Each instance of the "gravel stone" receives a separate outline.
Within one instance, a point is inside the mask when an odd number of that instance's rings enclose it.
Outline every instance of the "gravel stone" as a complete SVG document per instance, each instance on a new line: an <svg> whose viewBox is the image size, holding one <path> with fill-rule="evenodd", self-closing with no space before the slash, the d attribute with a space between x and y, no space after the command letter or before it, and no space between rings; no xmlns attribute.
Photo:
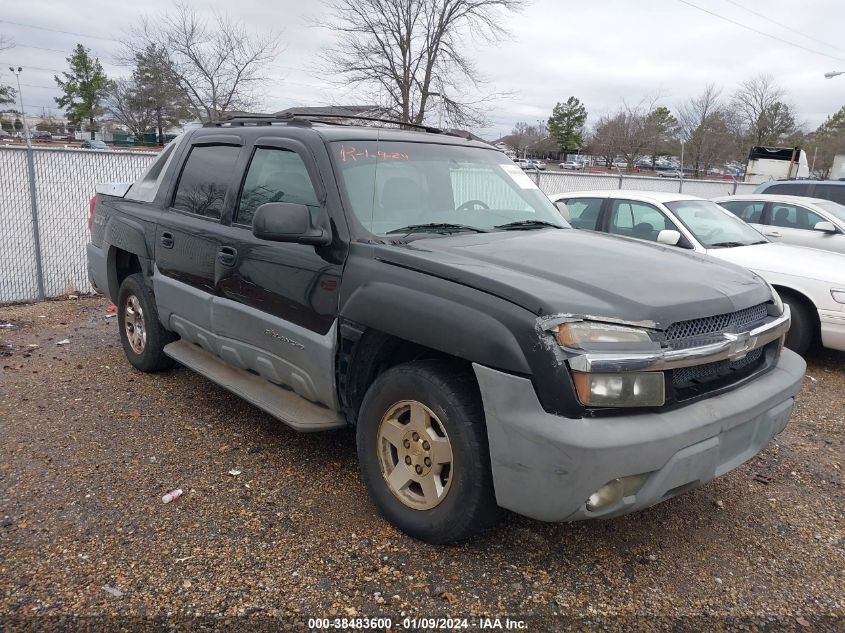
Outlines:
<svg viewBox="0 0 845 633"><path fill-rule="evenodd" d="M605 521L548 525L510 514L494 530L460 546L436 548L406 537L377 514L358 476L354 431L298 434L223 389L183 367L159 374L139 374L124 359L117 328L104 299L81 297L77 300L0 307L0 348L0 630L96 630L105 623L150 621L150 630L306 630L308 617L390 616L396 626L402 617L507 617L526 620L530 630L845 630L845 488L841 471L845 452L845 354L815 352L809 359L810 373L789 426L758 456L708 485L638 513ZM180 486L186 493L175 503L161 504L161 494ZM237 477L223 475L235 466L243 472Z"/></svg>

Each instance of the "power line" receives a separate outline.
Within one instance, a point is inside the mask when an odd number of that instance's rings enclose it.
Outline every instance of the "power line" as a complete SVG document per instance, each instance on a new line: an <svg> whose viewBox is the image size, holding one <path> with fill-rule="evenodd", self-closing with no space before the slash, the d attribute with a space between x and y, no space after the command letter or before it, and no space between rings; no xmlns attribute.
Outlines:
<svg viewBox="0 0 845 633"><path fill-rule="evenodd" d="M14 48L30 48L34 49L61 53L66 54L70 54L70 52L66 50L50 48L32 45L29 45L16 43Z"/></svg>
<svg viewBox="0 0 845 633"><path fill-rule="evenodd" d="M21 27L34 29L57 33L79 37L84 37L120 43L122 42L117 39L94 35L49 28L47 27L21 23L0 19L0 23L4 23Z"/></svg>
<svg viewBox="0 0 845 633"><path fill-rule="evenodd" d="M694 4L685 0L678 0L679 2L715 17L756 33L763 36L811 53L830 58L840 62L845 62L845 58L838 57L819 51L812 49L765 32L739 22Z"/></svg>
<svg viewBox="0 0 845 633"><path fill-rule="evenodd" d="M790 31L800 36L833 49L841 53L845 53L845 50L843 50L834 45L818 39L799 31L792 27L777 21L764 14L758 12L746 7L734 0L724 0L749 13L766 20L780 27Z"/></svg>
<svg viewBox="0 0 845 633"><path fill-rule="evenodd" d="M65 71L54 68L49 68L41 67L30 65L26 65L5 61L0 61L3 66L21 66L25 69L29 69L60 73L65 72Z"/></svg>

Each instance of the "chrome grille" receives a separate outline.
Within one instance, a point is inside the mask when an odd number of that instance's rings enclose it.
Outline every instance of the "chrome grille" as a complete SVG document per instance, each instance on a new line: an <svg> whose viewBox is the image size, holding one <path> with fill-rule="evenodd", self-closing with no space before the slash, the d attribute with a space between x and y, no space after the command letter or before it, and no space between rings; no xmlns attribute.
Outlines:
<svg viewBox="0 0 845 633"><path fill-rule="evenodd" d="M669 327L666 331L666 340L674 340L721 332L730 331L738 332L748 330L749 326L763 320L767 315L767 307L765 303L735 312L678 322Z"/></svg>
<svg viewBox="0 0 845 633"><path fill-rule="evenodd" d="M731 372L743 369L759 361L763 354L765 348L758 348L748 353L744 358L734 361L727 360L676 369L672 371L672 382L675 387L682 387L692 383L704 382L727 375Z"/></svg>

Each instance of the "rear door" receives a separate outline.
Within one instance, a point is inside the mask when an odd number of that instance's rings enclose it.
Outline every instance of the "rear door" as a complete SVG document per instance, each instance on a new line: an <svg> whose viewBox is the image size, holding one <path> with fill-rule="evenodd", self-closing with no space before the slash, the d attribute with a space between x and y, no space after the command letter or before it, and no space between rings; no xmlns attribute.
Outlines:
<svg viewBox="0 0 845 633"><path fill-rule="evenodd" d="M313 156L303 143L293 139L267 137L257 139L242 161L244 177L233 205L232 225L223 229L222 248L235 252L236 262L219 276L213 310L213 328L220 333L222 356L231 364L256 372L272 382L288 386L304 398L333 407L337 405L333 386L338 294L346 246L337 242L327 246L272 242L256 238L252 232L252 221L257 207L269 202L287 202L307 205L316 224L323 224L329 214L326 191Z"/></svg>
<svg viewBox="0 0 845 633"><path fill-rule="evenodd" d="M231 254L227 252L221 240L223 228L236 195L237 182L234 174L243 141L236 135L200 134L192 139L175 185L171 190L167 209L159 216L155 244L156 272L154 282L157 304L163 321L183 337L198 343L211 352L217 353L211 322L211 300L216 291L217 278L227 266L235 264Z"/></svg>

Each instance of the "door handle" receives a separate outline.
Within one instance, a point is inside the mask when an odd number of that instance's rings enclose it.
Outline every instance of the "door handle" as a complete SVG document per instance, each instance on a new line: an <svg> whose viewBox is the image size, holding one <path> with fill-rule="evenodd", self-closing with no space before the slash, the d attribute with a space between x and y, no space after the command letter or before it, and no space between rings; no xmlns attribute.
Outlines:
<svg viewBox="0 0 845 633"><path fill-rule="evenodd" d="M173 235L169 232L163 232L160 237L160 242L163 247L168 249L173 247L174 243Z"/></svg>
<svg viewBox="0 0 845 633"><path fill-rule="evenodd" d="M232 266L235 264L237 257L237 250L231 247L225 246L218 251L218 261L223 265L228 266Z"/></svg>
<svg viewBox="0 0 845 633"><path fill-rule="evenodd" d="M782 235L780 232L774 231L769 231L771 232L766 232L765 235L772 237L782 237Z"/></svg>

